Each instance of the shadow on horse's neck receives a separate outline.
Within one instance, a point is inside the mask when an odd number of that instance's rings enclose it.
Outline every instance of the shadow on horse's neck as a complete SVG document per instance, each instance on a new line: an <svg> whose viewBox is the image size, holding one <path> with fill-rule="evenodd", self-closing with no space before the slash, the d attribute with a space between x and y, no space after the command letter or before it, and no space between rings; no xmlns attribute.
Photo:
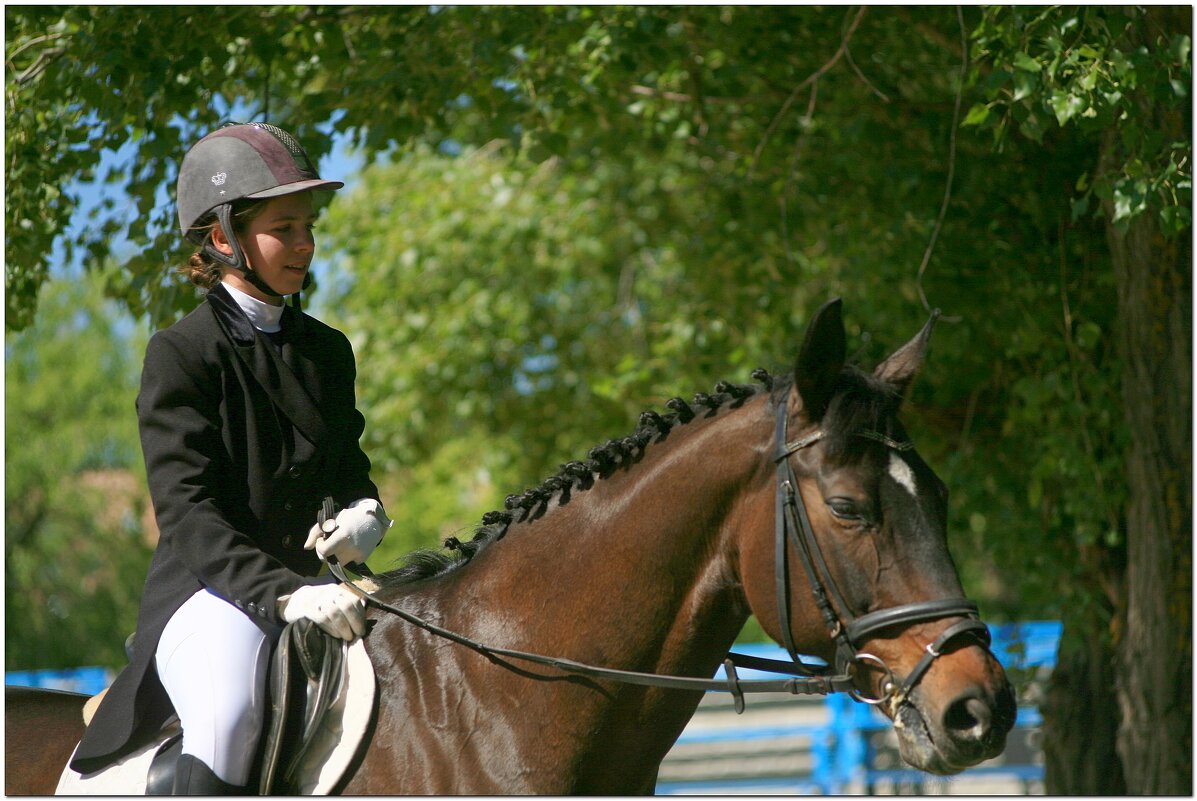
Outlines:
<svg viewBox="0 0 1197 801"><path fill-rule="evenodd" d="M771 521L772 429L768 398L763 392L739 404L730 405L673 428L663 440L649 444L638 461L582 490L575 488L563 506L554 498L541 515L511 525L503 538L482 549L471 562L424 586L438 595L441 619L455 618L454 608L469 608L469 626L490 644L532 650L627 669L675 672L693 668L713 670L748 615L735 566L735 522L750 518L746 506L758 507Z"/></svg>

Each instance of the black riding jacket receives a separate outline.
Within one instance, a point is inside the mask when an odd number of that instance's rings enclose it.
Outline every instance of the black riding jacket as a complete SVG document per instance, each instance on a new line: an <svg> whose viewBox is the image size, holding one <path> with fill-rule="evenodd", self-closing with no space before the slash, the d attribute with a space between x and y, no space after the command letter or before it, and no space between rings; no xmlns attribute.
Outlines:
<svg viewBox="0 0 1197 801"><path fill-rule="evenodd" d="M369 477L370 463L358 444L365 422L354 403L355 362L351 346L344 334L289 306L283 314L281 335L274 340L253 328L231 295L219 285L195 311L151 338L147 348L137 409L148 483L161 536L144 587L132 660L111 686L72 759L71 767L82 773L96 771L143 744L174 712L153 666L162 629L177 609L200 588L209 587L259 622L281 624L275 599L313 581L321 563L314 551L302 549L323 497L331 494L340 506L379 494Z"/></svg>

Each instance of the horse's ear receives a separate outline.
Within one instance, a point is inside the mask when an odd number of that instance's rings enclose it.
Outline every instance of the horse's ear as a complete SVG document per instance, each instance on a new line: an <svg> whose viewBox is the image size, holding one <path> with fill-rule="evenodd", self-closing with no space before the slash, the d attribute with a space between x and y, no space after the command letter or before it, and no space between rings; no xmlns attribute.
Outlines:
<svg viewBox="0 0 1197 801"><path fill-rule="evenodd" d="M826 303L818 309L808 326L795 369L794 382L808 419L815 421L821 419L833 394L836 381L843 367L846 356L846 339L841 315L842 301L837 298Z"/></svg>
<svg viewBox="0 0 1197 801"><path fill-rule="evenodd" d="M931 334L940 313L936 308L922 329L914 338L895 352L875 368L874 375L878 378L899 388L900 393L904 393L909 384L919 371L925 359Z"/></svg>

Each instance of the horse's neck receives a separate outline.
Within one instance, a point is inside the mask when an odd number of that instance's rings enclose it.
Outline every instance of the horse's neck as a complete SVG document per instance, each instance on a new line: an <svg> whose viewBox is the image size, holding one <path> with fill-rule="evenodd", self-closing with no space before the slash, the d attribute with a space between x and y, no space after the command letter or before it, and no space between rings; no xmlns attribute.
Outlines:
<svg viewBox="0 0 1197 801"><path fill-rule="evenodd" d="M485 550L457 579L458 595L469 599L473 617L484 608L492 619L488 628L519 640L522 647L629 669L673 672L719 656L696 653L696 646L709 649L715 641L731 641L746 615L742 604L733 603L739 592L729 541L731 525L760 483L769 442L759 397L739 409L724 410L712 419L699 419L674 429L664 442L649 445L640 461L583 491L575 490L565 507L553 500L542 518L511 526L505 537ZM540 631L552 630L552 642L539 641ZM562 625L549 626L545 617L557 618Z"/></svg>
<svg viewBox="0 0 1197 801"><path fill-rule="evenodd" d="M759 397L739 408L673 428L666 441L649 445L640 462L584 490L575 487L565 507L554 500L540 519L512 525L503 538L480 550L469 564L393 597L407 609L493 648L515 649L612 668L690 676L712 675L747 614L736 570L740 531L771 520L770 421ZM377 735L395 744L395 751L374 749L367 767L395 781L349 785L349 793L388 791L485 794L512 792L558 795L579 792L617 795L652 791L658 764L692 713L702 694L563 679L558 670L480 656L475 650L419 634L396 618L380 620L373 647L381 684Z"/></svg>

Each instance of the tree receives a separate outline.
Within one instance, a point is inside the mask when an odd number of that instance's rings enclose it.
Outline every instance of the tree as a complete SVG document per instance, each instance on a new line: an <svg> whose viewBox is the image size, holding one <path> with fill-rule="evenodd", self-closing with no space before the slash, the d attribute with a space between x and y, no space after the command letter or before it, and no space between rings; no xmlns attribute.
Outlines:
<svg viewBox="0 0 1197 801"><path fill-rule="evenodd" d="M742 381L753 365L785 366L807 313L829 294L845 295L853 350L867 363L919 325L933 303L946 311L930 367L911 400L910 428L954 492L950 528L966 580L992 616L1063 616L1067 625L1061 672L1075 692L1055 697L1047 722L1083 720L1097 741L1115 742L1113 716L1083 716L1098 687L1121 684L1119 758L1098 748L1052 755L1049 787L1116 793L1123 778L1104 767L1122 765L1129 789L1165 793L1192 783L1177 757L1192 738L1187 717L1192 625L1184 615L1164 643L1161 610L1188 606L1188 288L1190 157L1185 93L1191 90L1187 13L1174 10L650 7L313 9L240 7L234 10L9 9L8 149L21 148L21 174L9 173L9 260L9 325L27 320L70 194L63 180L96 168L96 144L140 138L139 170L121 176L139 202L133 239L147 247L110 291L160 325L196 301L163 276L177 254L168 205L153 202L191 137L214 126L234 101L298 133L317 157L334 131L351 132L370 162L358 191L334 204L325 228L354 291L316 296L358 339L372 453L390 476L445 475L428 466L485 436L495 500L513 475L526 484L600 440L627 431L638 411L722 377ZM101 221L73 243L102 253L108 235ZM474 492L449 516L457 526L480 500ZM1166 738L1178 746L1145 760L1146 745ZM1146 732L1146 714L1168 722L1167 733ZM1151 675L1141 648L1170 665ZM70 145L80 126L94 144Z"/></svg>
<svg viewBox="0 0 1197 801"><path fill-rule="evenodd" d="M102 294L103 275L97 273L72 282L62 281L50 285L36 324L7 340L5 374L5 563L6 669L61 668L98 664L117 668L125 663L123 639L135 629L139 595L156 537L144 481L133 410L142 337L121 330L129 322Z"/></svg>
<svg viewBox="0 0 1197 801"><path fill-rule="evenodd" d="M1135 793L1187 794L1192 792L1191 445L1192 284L1188 197L1192 181L1184 166L1191 161L1190 8L1140 9L989 10L976 34L982 53L994 69L988 80L988 105L974 107L977 120L998 109L997 133L1016 122L1024 135L1039 140L1045 120L1074 125L1095 144L1092 185L1078 175L1080 208L1095 194L1105 226L1116 285L1118 349L1122 364L1122 405L1130 441L1125 457L1128 486L1125 588L1119 588L1120 613L1113 633L1121 724L1116 742L1128 791ZM1081 792L1104 792L1109 788L1094 785ZM1108 672L1098 669L1098 680L1104 683Z"/></svg>

